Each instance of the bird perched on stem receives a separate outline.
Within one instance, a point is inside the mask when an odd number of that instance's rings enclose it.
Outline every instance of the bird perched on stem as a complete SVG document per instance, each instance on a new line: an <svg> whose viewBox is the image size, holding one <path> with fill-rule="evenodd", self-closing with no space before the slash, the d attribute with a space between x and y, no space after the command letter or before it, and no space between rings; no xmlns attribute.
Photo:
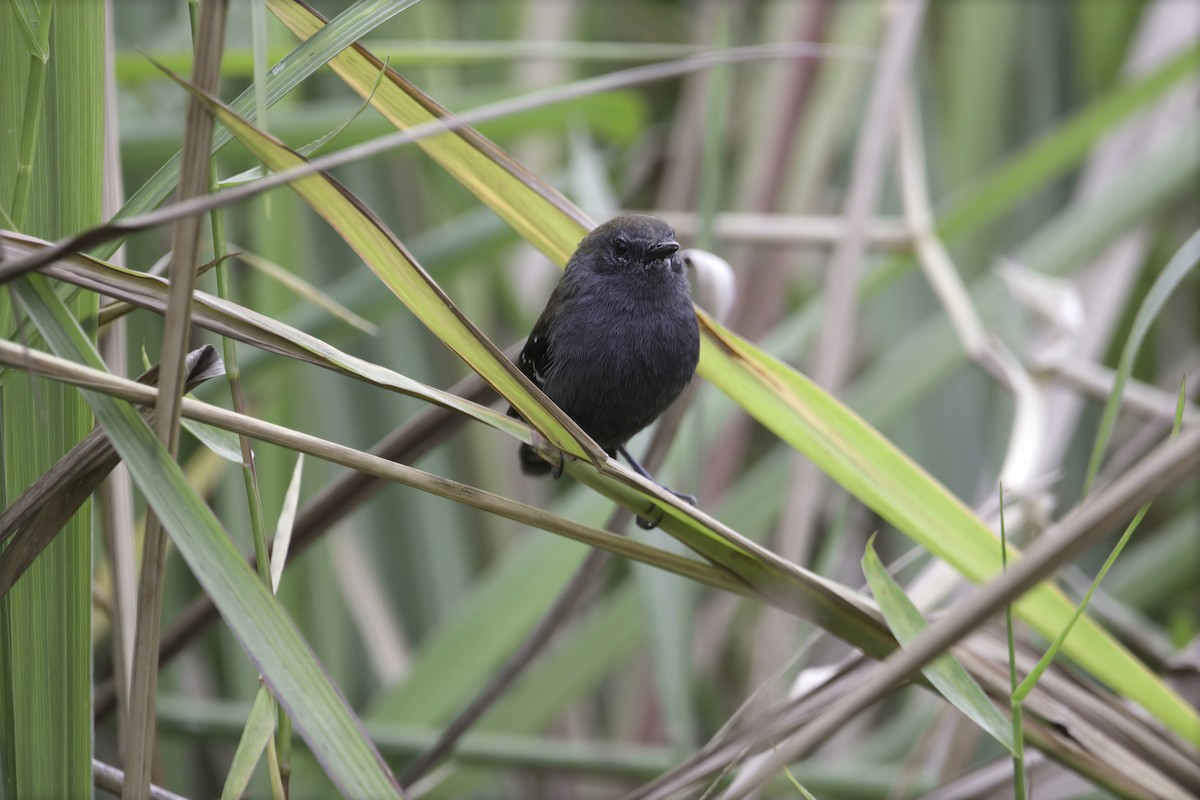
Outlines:
<svg viewBox="0 0 1200 800"><path fill-rule="evenodd" d="M664 221L650 215L629 214L616 217L594 229L578 246L518 358L517 367L611 456L623 455L635 471L649 479L654 479L625 449L626 442L662 414L690 382L699 359L699 332L684 264L673 229ZM528 474L562 473L523 444L519 454L522 471ZM694 504L693 497L671 492ZM642 527L654 527L640 518Z"/></svg>

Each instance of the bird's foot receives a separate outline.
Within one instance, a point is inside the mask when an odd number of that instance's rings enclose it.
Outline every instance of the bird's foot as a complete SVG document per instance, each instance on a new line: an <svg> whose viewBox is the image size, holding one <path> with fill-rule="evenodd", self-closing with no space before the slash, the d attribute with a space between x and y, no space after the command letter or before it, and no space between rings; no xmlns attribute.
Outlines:
<svg viewBox="0 0 1200 800"><path fill-rule="evenodd" d="M650 530L656 528L661 522L663 515L661 508L656 505L651 504L644 516L639 514L636 518L636 522L641 529ZM689 504L694 507L698 507L698 501L694 496L659 485L661 488L684 502ZM650 518L652 513L653 519Z"/></svg>
<svg viewBox="0 0 1200 800"><path fill-rule="evenodd" d="M674 490L663 485L630 454L624 445L619 445L614 451L623 456L635 472L684 502L698 508L698 502L695 496ZM657 506L651 505L649 511L655 513L653 521L646 516L639 515L636 519L638 526L646 530L652 529L658 526L662 518L662 510Z"/></svg>
<svg viewBox="0 0 1200 800"><path fill-rule="evenodd" d="M638 515L635 519L638 527L644 530L651 530L659 526L664 512L657 506L651 503L647 513L653 513L652 519L647 516Z"/></svg>

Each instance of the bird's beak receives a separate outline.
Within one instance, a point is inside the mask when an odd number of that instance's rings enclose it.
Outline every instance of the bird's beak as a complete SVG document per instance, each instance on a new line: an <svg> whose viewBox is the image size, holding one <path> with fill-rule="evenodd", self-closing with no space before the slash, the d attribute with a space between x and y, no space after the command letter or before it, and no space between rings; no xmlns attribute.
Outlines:
<svg viewBox="0 0 1200 800"><path fill-rule="evenodd" d="M669 257L675 253L680 249L680 244L672 240L659 243L648 251L649 260L656 260Z"/></svg>

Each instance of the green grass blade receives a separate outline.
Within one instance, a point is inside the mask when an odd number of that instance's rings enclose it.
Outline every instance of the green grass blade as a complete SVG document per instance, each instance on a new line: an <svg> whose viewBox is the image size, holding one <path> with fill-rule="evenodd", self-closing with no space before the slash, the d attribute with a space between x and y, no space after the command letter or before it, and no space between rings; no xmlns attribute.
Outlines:
<svg viewBox="0 0 1200 800"><path fill-rule="evenodd" d="M192 323L270 352L290 357L366 381L380 387L410 395L457 411L520 438L527 429L515 420L501 413L416 381L393 371L344 352L301 330L234 303L198 291L193 294ZM115 266L81 254L62 259L42 271L53 277L160 312L166 307L166 285L163 279ZM0 238L8 252L30 254L46 246L45 242L19 235L5 233Z"/></svg>
<svg viewBox="0 0 1200 800"><path fill-rule="evenodd" d="M1013 700L1018 684L1018 676L1016 662L1016 647L1011 603L1005 606L1005 626L1010 686L1010 704L1012 716L1012 735L1015 748L1012 755L1015 800L1026 800L1025 782L1023 710L1021 704ZM1001 556L1002 570L1007 570L1007 535L1004 510L1005 509L1003 488L1002 484L998 486Z"/></svg>
<svg viewBox="0 0 1200 800"><path fill-rule="evenodd" d="M6 222L31 234L59 238L95 225L101 218L103 131L104 3L0 3L0 131L0 208L17 198ZM92 790L93 726L90 710L92 699L92 505L87 501L0 602L0 793L9 798L91 797ZM76 392L20 374L4 375L0 400L0 505L8 505L91 431L93 415ZM94 296L72 299L68 314L90 326L97 310ZM12 320L13 294L4 292L0 319ZM9 322L0 322L6 336Z"/></svg>
<svg viewBox="0 0 1200 800"><path fill-rule="evenodd" d="M1057 655L1071 629L1085 610L1095 591L1142 522L1150 507L1148 503L1141 507L1116 544L1090 584L1067 626L1058 635L1030 673L1013 691L1013 704L1022 702ZM1186 381L1182 381L1178 392L1175 415L1171 438L1178 434L1182 425L1183 413L1187 404ZM1135 319L1135 331L1140 320L1148 327L1142 317L1141 310L1159 308L1165 299L1161 292L1156 298L1155 290L1162 286L1156 281ZM1200 232L1181 248L1181 254L1194 241L1200 241ZM1170 267L1160 277L1164 283L1170 283ZM1110 400L1120 394L1115 385Z"/></svg>
<svg viewBox="0 0 1200 800"><path fill-rule="evenodd" d="M564 265L577 244L592 226L585 215L557 192L529 173L486 138L469 128L419 140L418 145L476 195L524 238L557 264ZM383 64L358 44L330 60L330 67L364 98L373 96L372 105L398 128L404 130L449 116L446 110L392 70L386 70L384 82L376 90L375 85ZM269 9L303 41L318 36L325 26L324 18L300 3L289 0L268 0Z"/></svg>
<svg viewBox="0 0 1200 800"><path fill-rule="evenodd" d="M944 698L1012 753L1016 752L1011 722L1002 715L952 654L948 652L924 668L922 672ZM876 554L873 536L868 543L862 559L863 572L890 628L902 645L911 641L926 625L924 618L899 585L888 573Z"/></svg>
<svg viewBox="0 0 1200 800"><path fill-rule="evenodd" d="M239 800L249 783L255 768L275 731L276 723L274 701L266 687L260 687L246 721L242 736L233 757L221 796L222 800Z"/></svg>
<svg viewBox="0 0 1200 800"><path fill-rule="evenodd" d="M1200 261L1200 230L1197 230L1180 248L1156 278L1135 316L1130 332L1122 348L1114 378L1113 386L1105 405L1096 439L1090 456L1083 489L1084 497L1090 490L1113 429L1125 383L1132 372L1141 345L1153 322L1181 282Z"/></svg>
<svg viewBox="0 0 1200 800"><path fill-rule="evenodd" d="M182 419L180 425L202 444L219 457L234 464L241 464L242 460L239 442L237 436L217 428L190 420Z"/></svg>
<svg viewBox="0 0 1200 800"><path fill-rule="evenodd" d="M1192 46L1148 75L1112 90L1041 138L1032 143L947 201L945 209L938 216L938 233L948 240L995 218L1030 196L1050 179L1082 161L1100 139L1118 125L1200 70L1200 46Z"/></svg>

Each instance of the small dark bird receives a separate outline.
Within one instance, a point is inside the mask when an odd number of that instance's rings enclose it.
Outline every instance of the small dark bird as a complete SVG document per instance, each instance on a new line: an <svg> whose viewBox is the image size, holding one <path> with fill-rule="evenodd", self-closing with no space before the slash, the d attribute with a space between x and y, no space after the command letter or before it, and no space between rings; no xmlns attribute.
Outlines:
<svg viewBox="0 0 1200 800"><path fill-rule="evenodd" d="M593 230L578 246L518 358L517 367L614 458L619 451L641 475L653 479L624 449L625 443L664 412L690 382L699 359L699 333L683 259L672 227L654 216L632 214L617 216ZM553 468L530 447L522 444L519 455L523 473L544 475Z"/></svg>

